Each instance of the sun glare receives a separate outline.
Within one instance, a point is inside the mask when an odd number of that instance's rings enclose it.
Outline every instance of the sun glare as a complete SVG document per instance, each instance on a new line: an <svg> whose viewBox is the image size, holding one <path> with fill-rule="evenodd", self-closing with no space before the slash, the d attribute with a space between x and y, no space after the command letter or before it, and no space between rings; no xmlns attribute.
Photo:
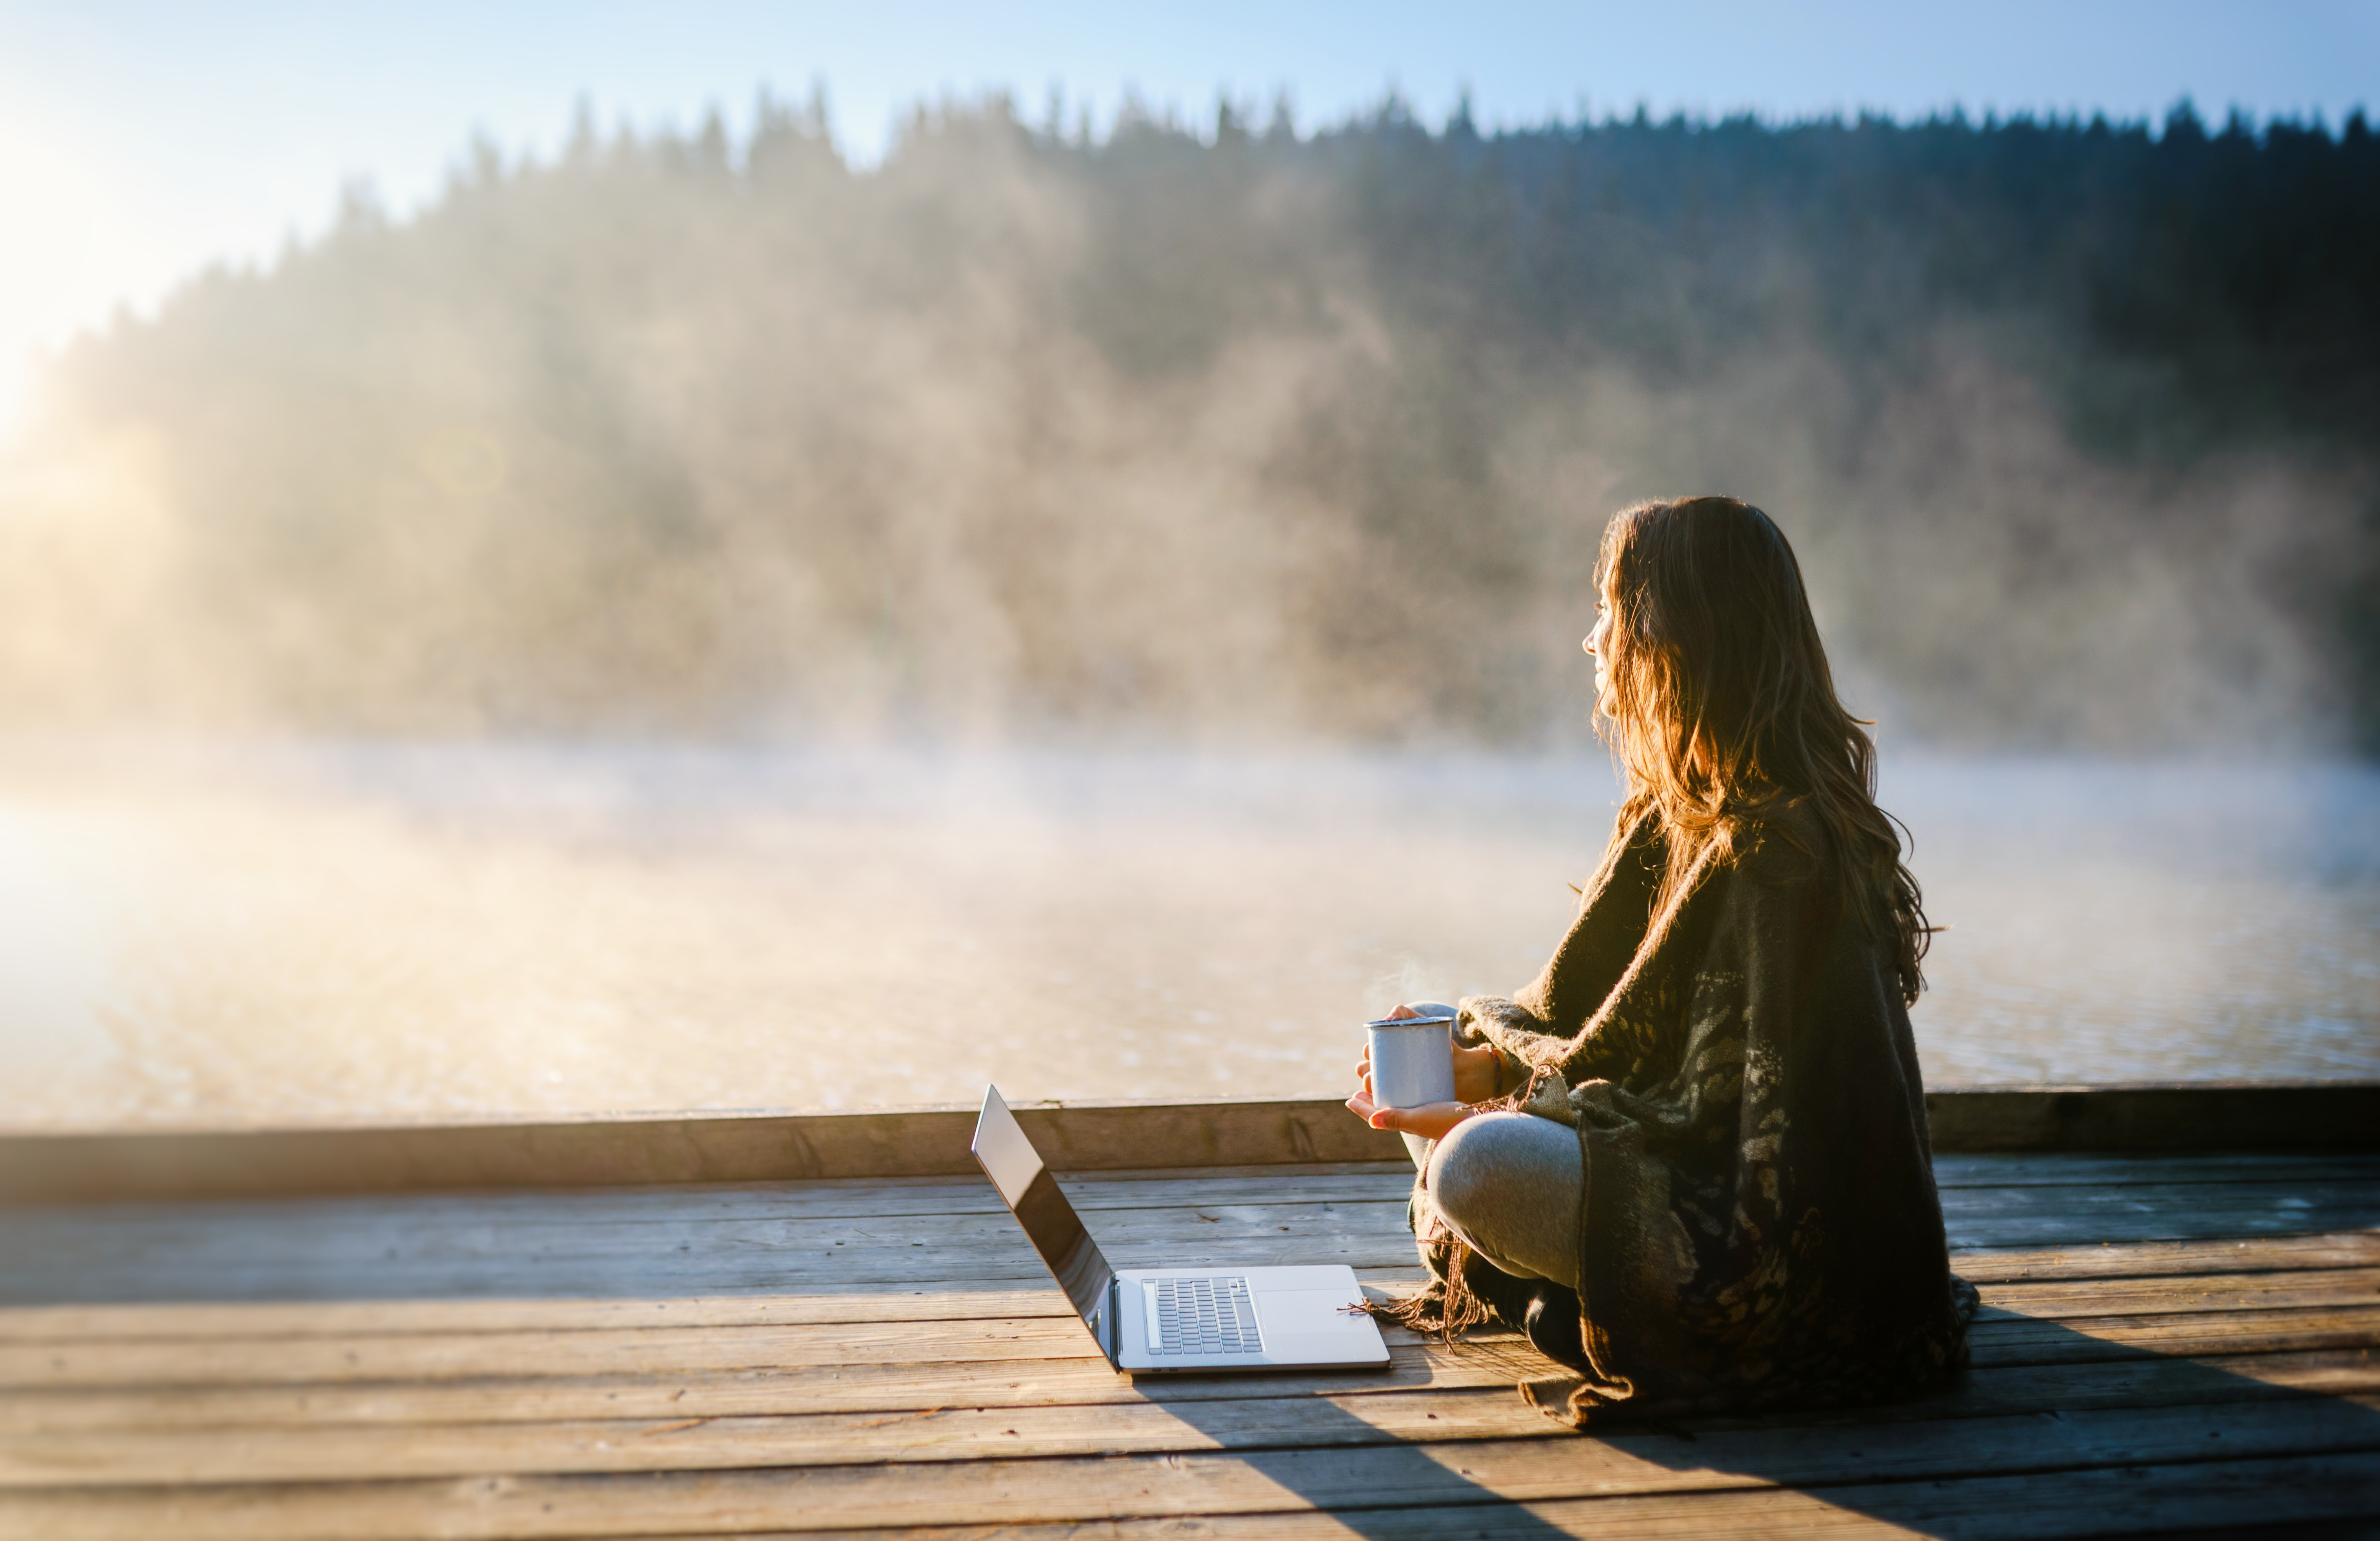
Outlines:
<svg viewBox="0 0 2380 1541"><path fill-rule="evenodd" d="M42 419L47 376L56 349L46 339L0 336L0 460L29 446Z"/></svg>
<svg viewBox="0 0 2380 1541"><path fill-rule="evenodd" d="M77 138L17 103L0 110L0 207L9 211L9 238L0 245L0 449L20 441L37 400L45 358L82 331L101 326L115 308L159 286L160 243L142 230L142 212L122 190L132 184L103 155L67 148Z"/></svg>

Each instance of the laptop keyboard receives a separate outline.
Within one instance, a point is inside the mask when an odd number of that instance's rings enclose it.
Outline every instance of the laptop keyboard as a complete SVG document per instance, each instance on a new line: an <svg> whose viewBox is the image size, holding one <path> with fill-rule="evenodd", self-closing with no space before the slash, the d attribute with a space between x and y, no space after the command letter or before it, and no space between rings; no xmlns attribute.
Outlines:
<svg viewBox="0 0 2380 1541"><path fill-rule="evenodd" d="M1250 1291L1245 1278L1184 1277L1144 1280L1145 1298L1150 1303L1155 1350L1169 1354L1239 1354L1263 1352Z"/></svg>

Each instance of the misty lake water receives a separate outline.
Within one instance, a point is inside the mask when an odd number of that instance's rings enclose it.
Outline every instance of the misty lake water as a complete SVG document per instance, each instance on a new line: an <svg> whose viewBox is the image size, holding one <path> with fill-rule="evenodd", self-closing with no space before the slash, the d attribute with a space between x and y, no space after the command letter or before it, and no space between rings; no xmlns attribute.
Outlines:
<svg viewBox="0 0 2380 1541"><path fill-rule="evenodd" d="M0 1123L18 1129L322 1123L631 1110L839 1107L969 1100L992 1078L1015 1097L1318 1096L1344 1092L1361 1021L1398 1001L1508 991L1530 978L1560 934L1610 826L1615 790L1603 758L1033 755L504 746L76 751L18 747L0 756ZM1888 758L1882 802L1910 824L1938 938L1914 1021L1930 1083L2380 1075L2380 776L2370 770Z"/></svg>

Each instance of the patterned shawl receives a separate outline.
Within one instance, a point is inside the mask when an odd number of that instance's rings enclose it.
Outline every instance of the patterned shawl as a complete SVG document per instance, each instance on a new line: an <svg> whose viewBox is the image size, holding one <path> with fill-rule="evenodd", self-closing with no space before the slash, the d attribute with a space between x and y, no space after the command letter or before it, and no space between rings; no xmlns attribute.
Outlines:
<svg viewBox="0 0 2380 1541"><path fill-rule="evenodd" d="M1648 817L1615 842L1544 973L1514 997L1464 999L1458 1031L1528 1078L1516 1106L1577 1128L1584 1167L1579 1291L1506 1279L1445 1232L1420 1190L1414 1209L1427 1260L1457 1298L1437 1292L1442 1313L1460 1306L1463 1279L1500 1280L1477 1296L1583 1377L1522 1388L1535 1404L1580 1427L1598 1413L1658 1416L1861 1402L1915 1391L1962 1365L1974 1291L1950 1274L1912 1036L1886 948L1817 877L1824 836L1813 820L1791 814L1799 848L1772 827L1724 861L1705 855L1660 915L1652 913L1668 855L1657 819Z"/></svg>

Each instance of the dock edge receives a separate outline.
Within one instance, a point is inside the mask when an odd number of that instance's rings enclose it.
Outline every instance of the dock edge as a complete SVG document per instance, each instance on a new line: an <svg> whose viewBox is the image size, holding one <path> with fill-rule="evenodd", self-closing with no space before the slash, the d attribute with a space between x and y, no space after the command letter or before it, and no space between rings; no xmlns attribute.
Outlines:
<svg viewBox="0 0 2380 1541"><path fill-rule="evenodd" d="M360 1127L0 1135L0 1203L174 1200L362 1193L973 1175L970 1104L848 1110L589 1115L581 1118ZM2380 1082L2232 1083L1949 1087L1926 1096L1934 1146L1940 1152L2380 1149ZM1397 1136L1366 1128L1334 1100L1214 1099L1024 1103L1015 1111L1058 1171L1084 1171L1396 1159L1404 1155Z"/></svg>

